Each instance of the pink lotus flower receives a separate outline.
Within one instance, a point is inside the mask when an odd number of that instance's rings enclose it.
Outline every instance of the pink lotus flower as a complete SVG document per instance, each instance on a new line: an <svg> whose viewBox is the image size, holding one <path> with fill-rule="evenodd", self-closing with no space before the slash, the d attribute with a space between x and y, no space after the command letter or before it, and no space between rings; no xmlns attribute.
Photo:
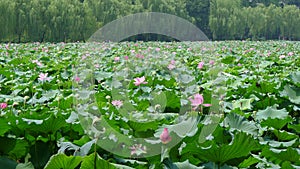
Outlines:
<svg viewBox="0 0 300 169"><path fill-rule="evenodd" d="M167 68L170 70L172 70L176 67L175 64L176 63L175 60L171 60L170 63Z"/></svg>
<svg viewBox="0 0 300 169"><path fill-rule="evenodd" d="M191 104L192 106L197 107L202 104L204 100L203 96L199 94L195 94L194 97L194 99L190 98Z"/></svg>
<svg viewBox="0 0 300 169"><path fill-rule="evenodd" d="M240 63L238 63L237 66L241 67L243 65Z"/></svg>
<svg viewBox="0 0 300 169"><path fill-rule="evenodd" d="M80 58L83 60L90 56L90 55L91 54L87 53L85 54Z"/></svg>
<svg viewBox="0 0 300 169"><path fill-rule="evenodd" d="M127 56L125 56L124 59L127 60L130 58Z"/></svg>
<svg viewBox="0 0 300 169"><path fill-rule="evenodd" d="M282 59L286 57L285 55L278 56L280 57L278 58Z"/></svg>
<svg viewBox="0 0 300 169"><path fill-rule="evenodd" d="M74 79L75 82L80 82L80 78L77 76L75 76Z"/></svg>
<svg viewBox="0 0 300 169"><path fill-rule="evenodd" d="M160 48L158 48L154 49L158 52L160 51Z"/></svg>
<svg viewBox="0 0 300 169"><path fill-rule="evenodd" d="M210 65L214 65L215 61L214 60L210 60L209 63Z"/></svg>
<svg viewBox="0 0 300 169"><path fill-rule="evenodd" d="M172 139L169 134L168 128L164 128L164 129L161 135L160 134L160 139L163 144L165 144L169 143Z"/></svg>
<svg viewBox="0 0 300 169"><path fill-rule="evenodd" d="M170 70L173 70L175 67L175 65L173 64L169 64L167 68Z"/></svg>
<svg viewBox="0 0 300 169"><path fill-rule="evenodd" d="M289 52L288 55L289 56L293 56L295 54L293 52Z"/></svg>
<svg viewBox="0 0 300 169"><path fill-rule="evenodd" d="M42 66L42 63L40 62L35 63L39 66Z"/></svg>
<svg viewBox="0 0 300 169"><path fill-rule="evenodd" d="M96 67L94 68L99 68L101 66L98 64L93 65Z"/></svg>
<svg viewBox="0 0 300 169"><path fill-rule="evenodd" d="M0 103L0 108L3 109L7 108L7 103Z"/></svg>
<svg viewBox="0 0 300 169"><path fill-rule="evenodd" d="M84 55L80 58L83 60L85 60L87 57L87 55Z"/></svg>
<svg viewBox="0 0 300 169"><path fill-rule="evenodd" d="M145 82L145 77L143 76L139 78L135 78L134 80L135 82L133 83L137 86L141 85L142 84L146 84L149 82Z"/></svg>
<svg viewBox="0 0 300 169"><path fill-rule="evenodd" d="M42 52L48 53L49 50L46 48L42 48Z"/></svg>
<svg viewBox="0 0 300 169"><path fill-rule="evenodd" d="M39 76L38 80L43 81L41 82L46 81L50 81L50 77L46 77L48 76L48 73L40 73Z"/></svg>
<svg viewBox="0 0 300 169"><path fill-rule="evenodd" d="M137 54L136 57L142 59L144 58L144 56L140 54Z"/></svg>
<svg viewBox="0 0 300 169"><path fill-rule="evenodd" d="M32 60L32 63L36 63L38 66L42 66L42 63L37 60Z"/></svg>
<svg viewBox="0 0 300 169"><path fill-rule="evenodd" d="M116 62L120 61L120 57L115 57L114 60Z"/></svg>
<svg viewBox="0 0 300 169"><path fill-rule="evenodd" d="M198 64L197 68L198 66L198 69L202 69L204 65L204 62L202 61Z"/></svg>
<svg viewBox="0 0 300 169"><path fill-rule="evenodd" d="M197 94L194 95L193 98L188 99L191 101L191 106L193 106L193 110L196 110L197 109L199 105L203 105L205 107L209 107L212 105L210 104L203 104L204 100L203 96L202 95L197 93Z"/></svg>
<svg viewBox="0 0 300 169"><path fill-rule="evenodd" d="M120 100L114 100L112 101L112 105L113 105L118 108L120 108L123 104L124 103Z"/></svg>

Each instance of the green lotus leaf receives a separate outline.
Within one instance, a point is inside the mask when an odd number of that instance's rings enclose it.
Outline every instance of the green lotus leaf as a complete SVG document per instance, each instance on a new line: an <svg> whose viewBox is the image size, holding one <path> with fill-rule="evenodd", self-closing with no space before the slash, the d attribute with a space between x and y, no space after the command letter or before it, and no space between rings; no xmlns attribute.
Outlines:
<svg viewBox="0 0 300 169"><path fill-rule="evenodd" d="M183 162L175 162L174 164L180 169L185 169L183 168L190 169L202 169L205 167L201 166L203 167L198 167L190 163L189 160L187 160Z"/></svg>
<svg viewBox="0 0 300 169"><path fill-rule="evenodd" d="M255 119L260 121L265 120L269 119L267 118L274 119L280 119L282 120L287 118L289 113L285 110L287 109L283 109L277 110L276 108L272 107L268 107L264 110L259 110L256 114Z"/></svg>
<svg viewBox="0 0 300 169"><path fill-rule="evenodd" d="M266 148L262 151L261 155L266 157L268 159L276 164L281 164L282 162L289 161L294 164L296 165L300 165L300 151L294 148L289 147L286 149L282 149L270 148Z"/></svg>
<svg viewBox="0 0 300 169"><path fill-rule="evenodd" d="M292 103L299 104L300 104L300 88L298 88L288 85L287 84L284 88L284 89L281 93L280 91L281 96L289 98L289 99Z"/></svg>
<svg viewBox="0 0 300 169"><path fill-rule="evenodd" d="M64 154L56 154L52 156L51 157L45 167L45 169L63 168L64 169L73 169L77 167L80 163L82 161L82 157L76 156L68 156ZM91 168L93 168L92 166Z"/></svg>
<svg viewBox="0 0 300 169"><path fill-rule="evenodd" d="M47 143L40 141L36 141L35 144L30 147L29 152L31 157L30 160L34 166L34 168L42 168L46 165L49 160L51 156L52 151L50 145Z"/></svg>
<svg viewBox="0 0 300 169"><path fill-rule="evenodd" d="M93 153L88 156L84 157L84 159L82 161L80 169L90 169L95 168L99 169L103 168L108 169L117 169L117 167L116 167L110 163L101 158L98 154Z"/></svg>
<svg viewBox="0 0 300 169"><path fill-rule="evenodd" d="M295 72L290 75L290 77L294 83L299 84L300 84L300 71L296 72Z"/></svg>
<svg viewBox="0 0 300 169"><path fill-rule="evenodd" d="M234 159L248 156L250 152L257 149L257 144L255 140L249 135L243 132L238 132L233 136L233 140L228 144L224 144L218 145L217 144L213 142L211 146L207 147L196 147L192 144L188 145L183 149L183 153L188 153L192 154L205 161L210 161L219 164L223 164L230 160Z"/></svg>
<svg viewBox="0 0 300 169"><path fill-rule="evenodd" d="M241 100L234 101L233 104L233 109L238 108L242 110L251 110L252 108L251 102L252 103L254 99L239 99Z"/></svg>
<svg viewBox="0 0 300 169"><path fill-rule="evenodd" d="M299 136L294 133L288 132L287 131L274 129L273 131L272 129L272 131L278 139L279 140L284 141L288 141L292 140L296 138L299 138Z"/></svg>
<svg viewBox="0 0 300 169"><path fill-rule="evenodd" d="M26 156L26 155L28 152L29 145L27 141L28 140L26 140L22 138L18 138L16 141L16 143L14 147L8 154L12 157L13 157L17 160L22 158L22 157Z"/></svg>
<svg viewBox="0 0 300 169"><path fill-rule="evenodd" d="M10 125L8 124L7 120L1 117L0 120L0 136L2 136L11 129Z"/></svg>
<svg viewBox="0 0 300 169"><path fill-rule="evenodd" d="M225 127L229 127L229 131L233 131L236 130L240 131L257 136L258 134L258 128L253 121L249 121L247 120L243 117L237 114L231 113L227 115L222 124L226 125L225 126Z"/></svg>

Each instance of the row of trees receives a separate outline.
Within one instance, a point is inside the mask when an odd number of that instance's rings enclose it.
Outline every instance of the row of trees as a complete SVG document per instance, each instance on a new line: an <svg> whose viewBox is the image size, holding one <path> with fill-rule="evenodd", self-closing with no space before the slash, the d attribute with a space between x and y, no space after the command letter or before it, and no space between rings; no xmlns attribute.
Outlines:
<svg viewBox="0 0 300 169"><path fill-rule="evenodd" d="M139 12L163 12L176 15L192 21L192 17L187 14L185 7L185 0L113 0L9 0L0 0L0 25L0 41L5 42L11 42L44 41L58 42L63 41L86 41L90 35L105 24L123 16Z"/></svg>
<svg viewBox="0 0 300 169"><path fill-rule="evenodd" d="M276 39L285 37L291 39L300 39L300 29L298 29L300 22L299 0L284 0L280 1L276 0L121 0L36 0L0 0L0 41L5 42L19 42L38 41L43 42L48 41L52 42L69 41L84 41L88 39L90 35L102 26L120 17L139 12L162 12L176 15L188 20L197 26L209 37L216 40L229 39L263 38L270 39ZM152 40L156 38L160 40L167 37L148 34L144 36ZM143 39L143 36L139 35L139 39ZM294 4L299 6L292 6L288 4Z"/></svg>
<svg viewBox="0 0 300 169"><path fill-rule="evenodd" d="M211 0L210 7L209 25L212 35L214 39L244 39L248 38L257 39L279 39L300 40L300 11L298 7L294 5L277 6L274 4L270 4L268 7L263 4L258 4L254 7L243 7L241 1L242 0Z"/></svg>
<svg viewBox="0 0 300 169"><path fill-rule="evenodd" d="M91 10L86 4L79 1L65 0L9 0L11 1L4 0L0 0L0 6L1 12L0 21L1 25L0 30L0 40L5 41L23 42L30 41L68 41L83 40L100 25L96 20Z"/></svg>

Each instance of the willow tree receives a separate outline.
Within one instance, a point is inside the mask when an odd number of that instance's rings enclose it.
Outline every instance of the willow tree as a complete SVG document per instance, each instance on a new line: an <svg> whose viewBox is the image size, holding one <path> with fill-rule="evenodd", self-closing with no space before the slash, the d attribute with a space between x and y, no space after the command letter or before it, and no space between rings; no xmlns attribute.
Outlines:
<svg viewBox="0 0 300 169"><path fill-rule="evenodd" d="M30 0L13 0L12 3L15 3L14 12L14 24L15 22L14 29L14 33L17 37L17 42L21 42L22 40L22 38L26 38L26 34L25 30L28 29L28 24L29 18L27 14L27 13L29 10L29 6Z"/></svg>
<svg viewBox="0 0 300 169"><path fill-rule="evenodd" d="M265 13L266 7L262 4L260 4L260 5L254 8L252 8L250 7L246 9L249 15L248 25L249 29L249 33L252 38L254 39L263 38L264 34L265 35L264 31L267 24L267 18Z"/></svg>
<svg viewBox="0 0 300 169"><path fill-rule="evenodd" d="M233 34L231 30L234 25L232 19L236 19L232 16L236 10L240 10L241 8L241 1L239 0L211 0L210 3L210 10L209 25L212 32L213 38L214 39L222 39L220 40L229 39L227 38L232 39L234 35Z"/></svg>
<svg viewBox="0 0 300 169"><path fill-rule="evenodd" d="M0 0L0 12L1 10L0 21L1 25L0 30L0 40L5 41L11 41L15 32L14 32L16 24L16 16L14 10L15 12L15 2L11 2L6 0Z"/></svg>
<svg viewBox="0 0 300 169"><path fill-rule="evenodd" d="M49 0L31 0L29 6L31 6L31 7L28 12L29 14L29 18L27 30L30 41L38 41L42 42L45 40L46 36L46 34L49 30L48 25L52 24L48 21L51 21L51 16L45 14L49 6L51 1Z"/></svg>
<svg viewBox="0 0 300 169"><path fill-rule="evenodd" d="M282 35L286 37L290 40L295 39L295 37L299 37L298 33L299 31L300 23L299 25L300 19L299 20L300 14L299 9L297 6L293 5L287 5L283 8L282 13L282 25L281 27Z"/></svg>
<svg viewBox="0 0 300 169"><path fill-rule="evenodd" d="M282 14L281 8L272 4L273 5L268 6L265 11L266 17L266 22L265 31L264 29L266 39L277 39L279 37L280 33L280 26L282 23L281 12Z"/></svg>
<svg viewBox="0 0 300 169"><path fill-rule="evenodd" d="M209 22L210 6L210 0L187 0L186 3L186 9L189 15L190 16L195 18L196 24L203 32L211 38L209 26Z"/></svg>

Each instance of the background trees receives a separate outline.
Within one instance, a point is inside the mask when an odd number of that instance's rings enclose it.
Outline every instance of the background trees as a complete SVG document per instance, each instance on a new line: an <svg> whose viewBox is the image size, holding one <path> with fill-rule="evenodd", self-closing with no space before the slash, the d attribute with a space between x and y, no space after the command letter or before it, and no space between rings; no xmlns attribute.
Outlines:
<svg viewBox="0 0 300 169"><path fill-rule="evenodd" d="M299 8L300 1L296 0L191 0L125 0L121 1L115 0L9 0L0 0L0 42L31 42L36 41L43 42L47 41L54 42L61 42L86 41L90 35L102 26L118 18L139 12L162 12L172 14L186 19L198 26L209 38L215 40L248 39L279 39L300 40L299 20L300 12ZM171 39L161 35L146 34L148 35L137 35L126 40L169 40Z"/></svg>
<svg viewBox="0 0 300 169"><path fill-rule="evenodd" d="M266 40L267 39L278 39L299 40L299 26L300 12L299 8L295 5L285 5L288 4L292 4L292 1L284 1L280 4L278 1L270 0L254 0L251 2L245 3L245 1L233 0L232 1L226 0L210 0L210 18L209 23L210 29L212 33L212 38L217 40L232 39L245 39L249 38L257 40L258 39ZM257 2L254 4L252 3Z"/></svg>
<svg viewBox="0 0 300 169"><path fill-rule="evenodd" d="M0 21L1 25L0 28L0 40L3 41L9 41L15 33L14 31L15 29L15 22L16 22L14 10L15 10L15 3L10 3L9 1L5 0L0 0Z"/></svg>
<svg viewBox="0 0 300 169"><path fill-rule="evenodd" d="M196 22L196 26L197 26L208 36L212 35L211 34L210 28L209 25L210 4L210 0L187 0L186 3L186 8L189 16L194 17Z"/></svg>

